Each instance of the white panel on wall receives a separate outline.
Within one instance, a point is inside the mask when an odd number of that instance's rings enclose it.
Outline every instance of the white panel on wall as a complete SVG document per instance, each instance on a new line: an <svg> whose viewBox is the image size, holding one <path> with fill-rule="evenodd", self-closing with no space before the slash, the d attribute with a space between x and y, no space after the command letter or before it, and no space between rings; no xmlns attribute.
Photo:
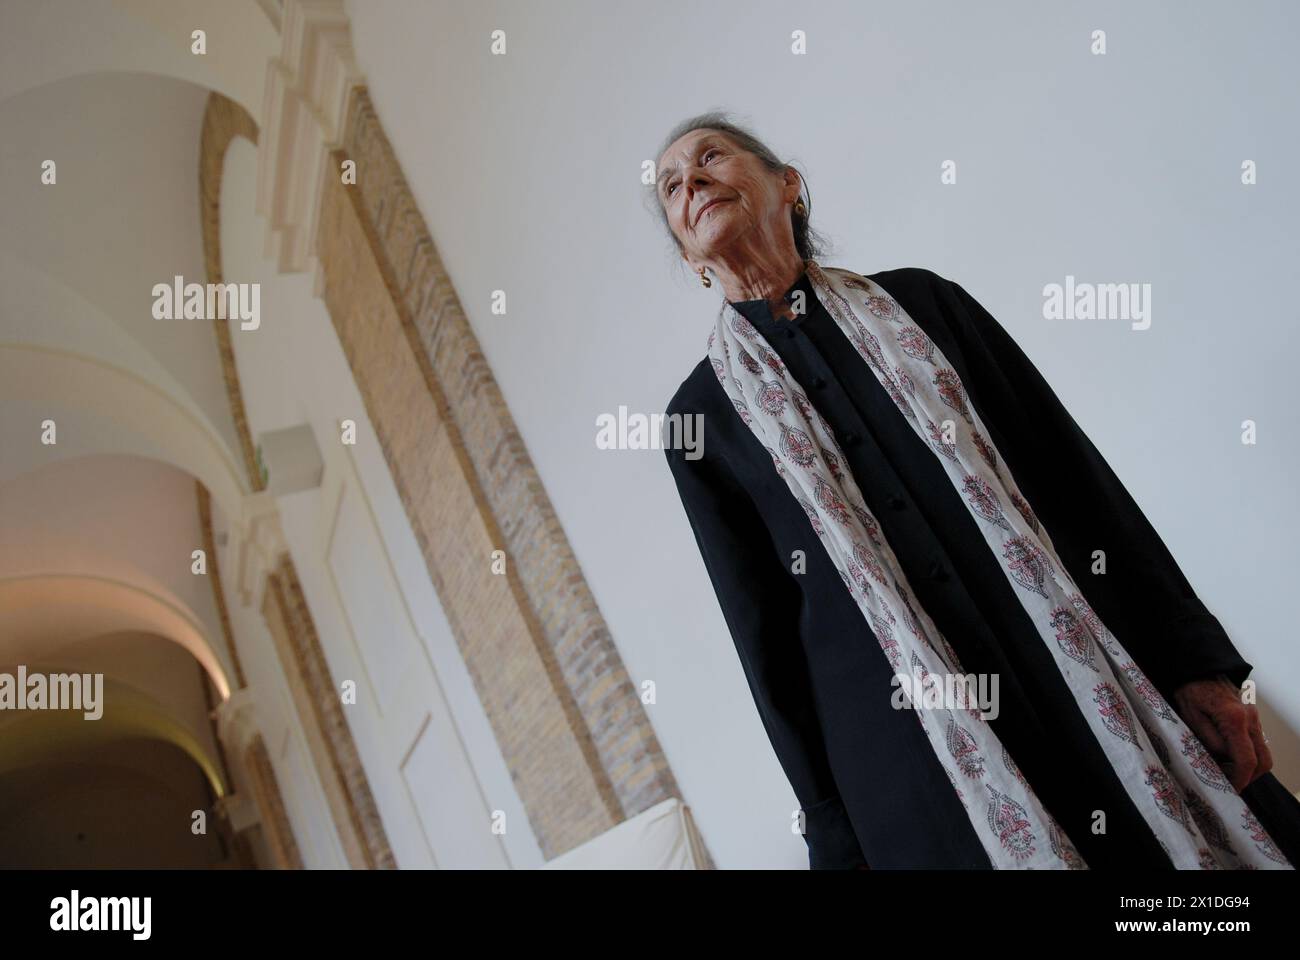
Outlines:
<svg viewBox="0 0 1300 960"><path fill-rule="evenodd" d="M490 832L491 811L434 668L416 628L376 526L365 493L337 474L324 487L338 492L326 548L327 568L363 676L357 677L358 695L374 701L373 721L396 761L399 749L404 759L397 764L408 799L418 818L424 841L437 866L474 869L511 866L501 840ZM336 683L349 678L336 676Z"/></svg>
<svg viewBox="0 0 1300 960"><path fill-rule="evenodd" d="M426 709L423 698L430 670L423 646L416 634L377 532L360 497L350 485L344 485L340 495L327 555L330 576L342 606L365 676L357 678L335 677L337 683L349 679L357 680L357 697L370 696L389 733L407 742L413 736Z"/></svg>
<svg viewBox="0 0 1300 960"><path fill-rule="evenodd" d="M275 755L278 762L274 764L277 780L281 782L281 797L290 808L290 817L305 869L344 868L348 862L339 847L337 833L328 819L312 815L312 800L318 796L320 787L310 760L307 745L290 726L285 728L283 741Z"/></svg>
<svg viewBox="0 0 1300 960"><path fill-rule="evenodd" d="M498 835L492 833L491 813L481 795L466 786L475 782L472 768L445 701L439 698L434 710L430 713L402 767L402 773L420 817L429 843L434 851L438 867L446 869L510 868L510 864Z"/></svg>

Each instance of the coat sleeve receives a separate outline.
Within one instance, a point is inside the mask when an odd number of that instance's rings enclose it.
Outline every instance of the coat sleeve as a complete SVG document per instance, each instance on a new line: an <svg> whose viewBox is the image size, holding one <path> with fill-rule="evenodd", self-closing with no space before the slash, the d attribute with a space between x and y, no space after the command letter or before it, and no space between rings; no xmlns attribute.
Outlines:
<svg viewBox="0 0 1300 960"><path fill-rule="evenodd" d="M762 516L725 461L715 453L689 460L682 449L665 448L669 466L765 730L804 813L804 836L812 869L847 869L867 866L836 787L829 764L811 688L799 630L802 590L780 561Z"/></svg>
<svg viewBox="0 0 1300 960"><path fill-rule="evenodd" d="M939 278L937 294L951 317L972 381L970 388L980 411L1009 446L1002 451L1027 500L1049 532L1062 560L1095 610L1150 679L1167 699L1185 682L1223 674L1240 686L1252 669L1235 648L1218 619L1202 604L1164 543L1123 484L1032 363L1003 327L957 283ZM1093 551L1101 549L1107 558L1103 584L1091 571Z"/></svg>

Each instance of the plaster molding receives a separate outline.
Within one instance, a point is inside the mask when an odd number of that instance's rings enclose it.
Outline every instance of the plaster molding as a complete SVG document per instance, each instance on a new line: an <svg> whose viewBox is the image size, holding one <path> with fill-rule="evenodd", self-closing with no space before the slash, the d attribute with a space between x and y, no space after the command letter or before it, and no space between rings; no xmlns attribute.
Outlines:
<svg viewBox="0 0 1300 960"><path fill-rule="evenodd" d="M233 793L221 798L217 803L218 811L229 823L232 830L237 833L242 832L261 823L261 814L256 802L245 793Z"/></svg>
<svg viewBox="0 0 1300 960"><path fill-rule="evenodd" d="M354 58L349 23L342 0L285 0L280 55L268 63L261 133L263 149L258 152L257 212L267 219L266 253L284 273L309 270L318 219L322 180L328 171L331 151L337 147L346 119L347 106L352 89L365 83Z"/></svg>
<svg viewBox="0 0 1300 960"><path fill-rule="evenodd" d="M256 705L252 692L246 687L235 691L215 708L218 736L233 756L241 756L259 733L256 714Z"/></svg>
<svg viewBox="0 0 1300 960"><path fill-rule="evenodd" d="M264 490L246 496L242 502L242 513L236 523L239 538L236 580L241 602L245 607L252 607L258 600L267 574L273 572L278 565L281 557L288 553L288 547L279 520L278 507L270 491Z"/></svg>

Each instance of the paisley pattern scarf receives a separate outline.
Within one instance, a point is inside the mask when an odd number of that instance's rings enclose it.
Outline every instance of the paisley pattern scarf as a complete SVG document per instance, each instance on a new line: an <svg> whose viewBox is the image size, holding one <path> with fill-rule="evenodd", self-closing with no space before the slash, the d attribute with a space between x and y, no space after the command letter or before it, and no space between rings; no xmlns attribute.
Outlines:
<svg viewBox="0 0 1300 960"><path fill-rule="evenodd" d="M957 488L1055 663L1131 800L1178 869L1294 869L1202 745L1096 615L1058 557L1048 535L1002 460L955 371L935 344L884 289L866 277L838 268L822 268L810 258L805 263L814 292ZM775 468L799 502L893 668L909 702L995 868L1088 869L1079 852L1034 793L973 698L928 696L944 682L950 691L964 672L954 651L914 596L897 559L870 510L827 423L756 328L724 299L707 347L712 367L739 415L769 452ZM914 704L919 682L923 702Z"/></svg>

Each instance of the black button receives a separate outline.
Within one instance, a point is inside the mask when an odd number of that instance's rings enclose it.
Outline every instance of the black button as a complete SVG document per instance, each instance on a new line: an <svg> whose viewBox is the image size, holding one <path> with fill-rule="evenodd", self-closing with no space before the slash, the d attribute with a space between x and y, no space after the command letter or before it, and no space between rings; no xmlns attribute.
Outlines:
<svg viewBox="0 0 1300 960"><path fill-rule="evenodd" d="M820 389L824 388L826 386L826 382L824 378L818 377L814 379L813 384L815 388Z"/></svg>
<svg viewBox="0 0 1300 960"><path fill-rule="evenodd" d="M845 445L856 446L860 441L860 437L854 433L847 433L844 438Z"/></svg>
<svg viewBox="0 0 1300 960"><path fill-rule="evenodd" d="M796 335L796 329L792 326L786 326L785 329L785 335L789 338L794 338Z"/></svg>
<svg viewBox="0 0 1300 960"><path fill-rule="evenodd" d="M939 560L934 560L931 565L927 575L930 579L941 582L947 581L948 577L948 573Z"/></svg>
<svg viewBox="0 0 1300 960"><path fill-rule="evenodd" d="M906 505L906 501L901 496L895 495L888 496L887 502L890 507L895 510L902 510Z"/></svg>

